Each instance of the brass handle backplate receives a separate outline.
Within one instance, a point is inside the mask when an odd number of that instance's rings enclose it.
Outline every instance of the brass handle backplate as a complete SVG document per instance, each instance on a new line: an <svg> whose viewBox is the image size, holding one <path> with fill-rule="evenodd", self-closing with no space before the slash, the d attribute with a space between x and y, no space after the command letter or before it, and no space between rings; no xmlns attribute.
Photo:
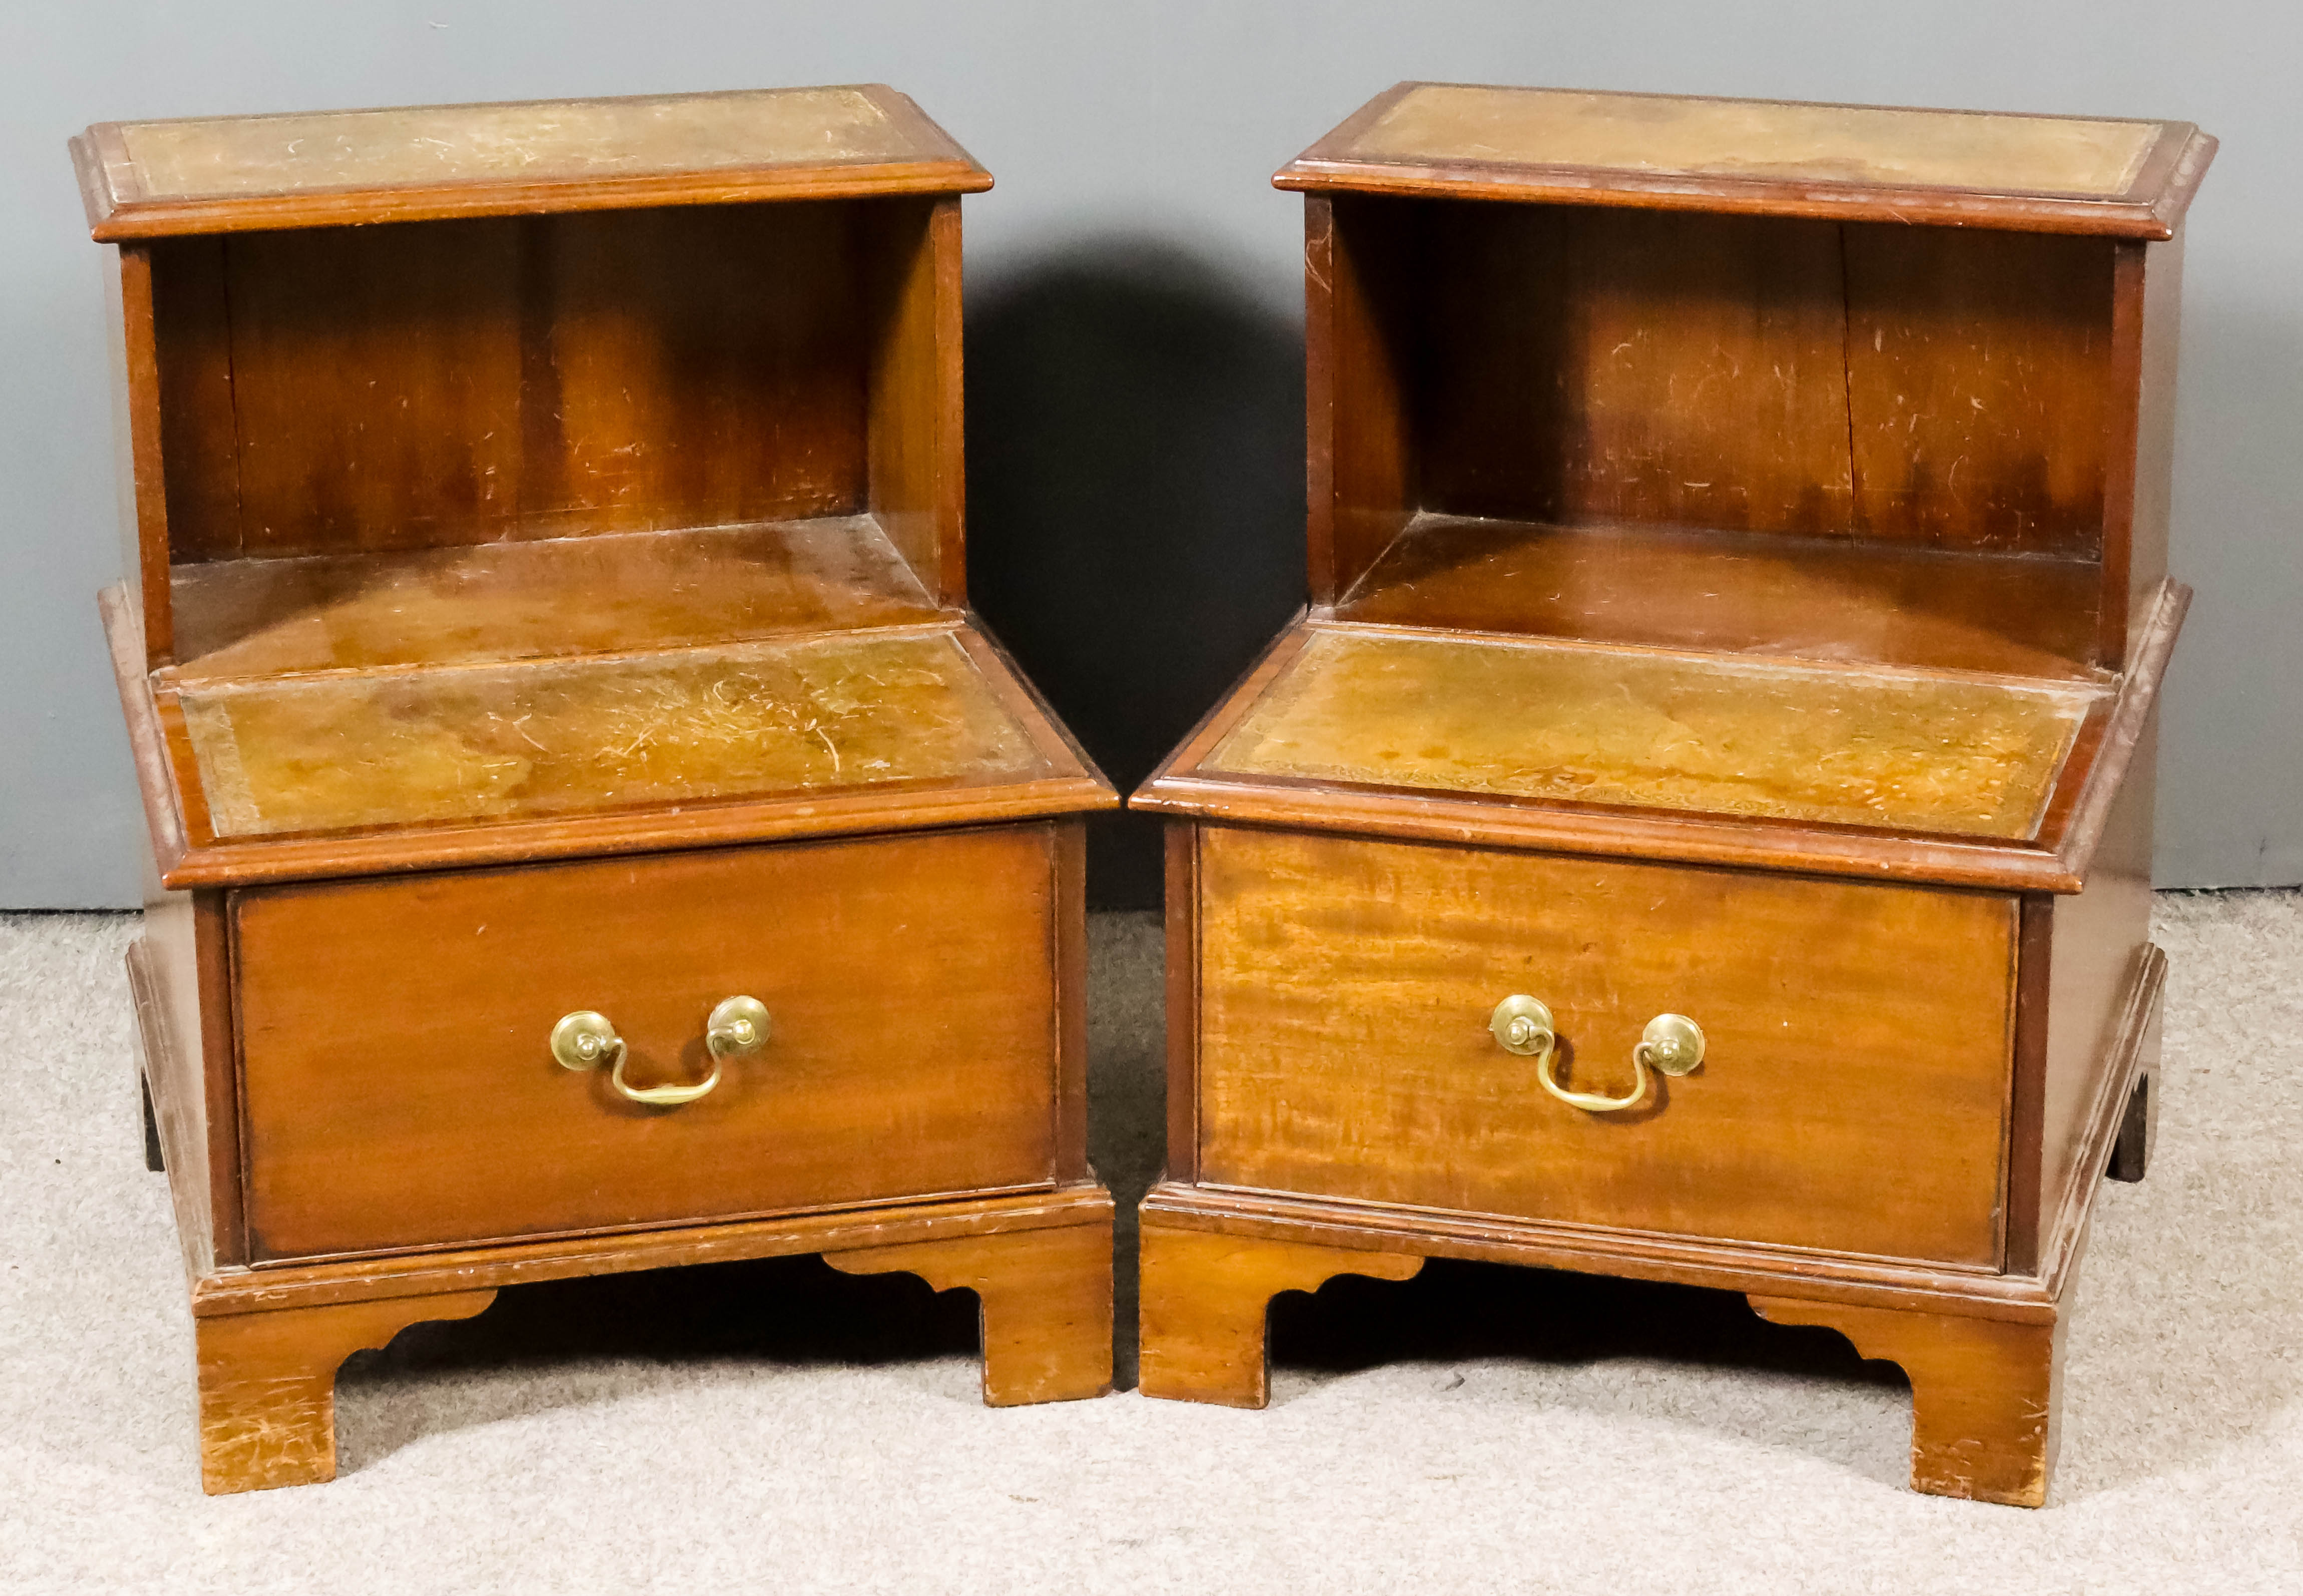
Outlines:
<svg viewBox="0 0 2303 1596"><path fill-rule="evenodd" d="M1685 1076L1701 1064L1705 1051L1705 1037L1700 1027L1691 1019L1675 1012L1658 1015L1645 1026L1641 1042L1633 1048L1634 1063L1642 1063L1669 1076Z"/></svg>
<svg viewBox="0 0 2303 1596"><path fill-rule="evenodd" d="M1618 1112L1637 1106L1649 1094L1649 1070L1673 1076L1683 1076L1701 1064L1705 1048L1704 1034L1691 1019L1675 1013L1659 1014L1650 1021L1632 1052L1635 1079L1631 1092L1620 1097L1571 1090L1560 1085L1554 1075L1556 1040L1551 1012L1540 1001L1524 995L1512 995L1497 1004L1489 1026L1498 1043L1512 1053L1537 1058L1537 1080L1549 1095L1570 1105L1590 1113Z"/></svg>
<svg viewBox="0 0 2303 1596"><path fill-rule="evenodd" d="M1523 1056L1549 1054L1555 1044L1553 1016L1546 1004L1530 995L1514 995L1500 1001L1491 1014L1490 1029L1497 1042L1507 1051Z"/></svg>
<svg viewBox="0 0 2303 1596"><path fill-rule="evenodd" d="M705 1079L690 1084L636 1088L624 1079L628 1050L606 1017L594 1011L577 1011L561 1017L551 1032L550 1046L554 1060L569 1070L589 1071L612 1063L610 1079L614 1089L629 1101L654 1106L678 1106L695 1102L713 1091L720 1082L725 1060L755 1054L765 1046L770 1029L769 1012L755 998L739 995L726 999L713 1008L707 1021L705 1044L714 1065Z"/></svg>

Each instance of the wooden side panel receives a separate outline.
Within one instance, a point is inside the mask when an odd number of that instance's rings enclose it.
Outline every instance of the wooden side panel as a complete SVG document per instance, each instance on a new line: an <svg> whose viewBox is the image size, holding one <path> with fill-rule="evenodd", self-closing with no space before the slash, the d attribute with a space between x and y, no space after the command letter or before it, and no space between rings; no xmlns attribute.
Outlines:
<svg viewBox="0 0 2303 1596"><path fill-rule="evenodd" d="M1944 228L1848 223L1845 227L1849 416L1859 534L1901 542L2096 558L2105 522L2107 429L2121 406L2112 378L2112 242L2104 239Z"/></svg>
<svg viewBox="0 0 2303 1596"><path fill-rule="evenodd" d="M2047 1069L2048 981L2052 969L2056 897L2046 892L2029 892L2020 895L2017 947L2012 1077L2010 1090L2005 1268L2011 1274L2035 1275L2040 1268L2047 1205L2043 1199L2044 1108Z"/></svg>
<svg viewBox="0 0 2303 1596"><path fill-rule="evenodd" d="M163 415L160 367L156 341L151 250L146 246L128 245L106 251L105 331L112 363L116 485L123 591L141 634L141 651L148 668L166 664L174 657L168 576L170 533L162 454Z"/></svg>
<svg viewBox="0 0 2303 1596"><path fill-rule="evenodd" d="M1410 202L1311 195L1306 200L1307 471L1310 589L1314 606L1337 603L1382 553L1413 514L1415 488L1408 412L1414 313L1407 293L1407 265L1422 206Z"/></svg>
<svg viewBox="0 0 2303 1596"><path fill-rule="evenodd" d="M2128 476L2116 441L2129 436L2125 429L2115 429L2109 461L2110 488L2106 521L2105 600L2100 653L2108 665L2122 668L2134 659L2139 634L2150 621L2159 584L2169 573L2168 562L2184 237L2179 229L2172 240L2159 245L2120 245L2115 276L2118 381L2109 401L2122 420L2131 405L2133 465ZM2130 397L2125 380L2131 369L2135 390Z"/></svg>
<svg viewBox="0 0 2303 1596"><path fill-rule="evenodd" d="M1553 207L1455 204L1434 206L1426 276L1431 347L1417 409L1426 508L1452 513L1575 522L1614 520L1765 532L1841 533L1850 525L1843 301L1838 229L1827 223Z"/></svg>
<svg viewBox="0 0 2303 1596"><path fill-rule="evenodd" d="M223 892L167 893L148 882L144 925L143 975L150 981L151 1022L161 1046L146 1045L146 1066L164 1140L188 1264L195 1275L245 1261L234 1023L225 897Z"/></svg>
<svg viewBox="0 0 2303 1596"><path fill-rule="evenodd" d="M1209 1184L1997 1268L2016 916L2013 897L1221 828L1201 830L1201 1171ZM1537 1061L1506 1052L1488 1031L1492 1008L1514 992L1540 997L1555 1013L1564 1086L1620 1096L1634 1083L1630 1052L1657 1013L1683 1012L1704 1028L1709 1046L1696 1074L1658 1082L1634 1109L1595 1114L1554 1099L1537 1082Z"/></svg>
<svg viewBox="0 0 2303 1596"><path fill-rule="evenodd" d="M188 430L185 509L179 559L407 548L852 513L864 508L864 351L848 231L841 206L794 204L451 221L418 227L328 228L244 235L223 242L230 331L230 404L235 458L212 433ZM215 363L186 357L188 383ZM237 475L237 525L222 485Z"/></svg>
<svg viewBox="0 0 2303 1596"><path fill-rule="evenodd" d="M2045 1068L2040 1099L2040 1224L2052 1227L2071 1184L2101 1175L2074 1169L2087 1139L2089 1118L2105 1071L2122 1061L2115 1057L2116 1032L2137 970L2147 945L2151 908L2150 883L2157 718L2155 707L2113 808L2082 893L2054 899L2051 963L2044 987L2026 982L2026 997L2045 996Z"/></svg>
<svg viewBox="0 0 2303 1596"><path fill-rule="evenodd" d="M1200 984L1198 827L1172 821L1165 827L1165 985L1167 1099L1166 1175L1171 1181L1190 1182L1199 1179L1199 1080Z"/></svg>
<svg viewBox="0 0 2303 1596"><path fill-rule="evenodd" d="M151 246L154 327L158 368L171 560L181 563L230 559L240 551L240 490L225 245L218 237L159 240Z"/></svg>
<svg viewBox="0 0 2303 1596"><path fill-rule="evenodd" d="M1059 1020L1050 960L1057 896L1052 827L1032 827L248 891L235 895L251 1247L263 1259L475 1242L1053 1183ZM728 1063L713 1092L680 1108L644 1107L618 1095L605 1069L573 1072L554 1062L547 1040L561 1016L582 1009L606 1015L628 1046L627 1081L643 1088L704 1079L705 1015L722 998L755 996L772 1016L764 1050Z"/></svg>
<svg viewBox="0 0 2303 1596"><path fill-rule="evenodd" d="M892 200L853 207L859 262L873 276L865 312L871 346L865 427L870 509L924 588L947 606L965 603L960 206L957 197L936 201Z"/></svg>
<svg viewBox="0 0 2303 1596"><path fill-rule="evenodd" d="M1054 1177L1059 1183L1074 1183L1091 1179L1087 1143L1088 1086L1086 870L1087 862L1085 823L1077 819L1058 822L1053 827L1053 901L1049 953L1055 990L1056 1022L1055 1140Z"/></svg>

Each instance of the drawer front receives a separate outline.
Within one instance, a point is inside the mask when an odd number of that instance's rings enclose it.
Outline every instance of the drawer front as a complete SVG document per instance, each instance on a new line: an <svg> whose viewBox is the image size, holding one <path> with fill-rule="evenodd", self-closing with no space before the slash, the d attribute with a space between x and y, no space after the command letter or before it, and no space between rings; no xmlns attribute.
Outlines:
<svg viewBox="0 0 2303 1596"><path fill-rule="evenodd" d="M2002 1255L2002 1168L2011 1076L2016 900L2010 896L1782 878L1723 870L1204 827L1200 834L1200 1180L1211 1184L1995 1268ZM1555 1099L1537 1080L1538 1059L1506 1052L1489 1029L1494 1005L1512 993L1535 995L1553 1011L1562 1088L1622 1096L1635 1084L1632 1052L1652 1017L1681 1012L1703 1028L1706 1056L1693 1074L1656 1082L1635 1109L1593 1113Z"/></svg>
<svg viewBox="0 0 2303 1596"><path fill-rule="evenodd" d="M259 1259L437 1245L1051 1182L1057 1049L1053 829L1033 827L860 842L760 848L240 892L233 907L250 1251ZM549 1037L563 1013L598 1011L627 1044L626 1082L638 1088L704 1079L706 1014L736 994L760 999L771 1016L765 1047L727 1062L716 1089L683 1107L642 1106L618 1094L605 1068L579 1073L554 1062Z"/></svg>

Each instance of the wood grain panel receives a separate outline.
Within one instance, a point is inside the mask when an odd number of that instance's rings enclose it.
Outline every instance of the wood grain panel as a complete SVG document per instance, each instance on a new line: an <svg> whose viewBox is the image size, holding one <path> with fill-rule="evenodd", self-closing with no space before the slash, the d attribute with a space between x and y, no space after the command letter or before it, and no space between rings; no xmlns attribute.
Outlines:
<svg viewBox="0 0 2303 1596"><path fill-rule="evenodd" d="M2105 531L2105 597L2100 657L2109 665L2129 668L2143 651L2157 592L2168 572L2178 358L2183 273L2183 236L2180 228L2167 243L2124 246L2116 253L2113 269L2113 382L2120 395L2107 451L2107 497ZM2124 403L2131 382L2132 416Z"/></svg>
<svg viewBox="0 0 2303 1596"><path fill-rule="evenodd" d="M246 892L235 897L249 1222L256 1256L274 1259L698 1220L1052 1182L1059 1020L1050 957L1056 909L1051 829L1041 827ZM714 1094L677 1110L644 1108L615 1096L603 1072L574 1073L553 1062L546 1038L561 1014L582 1008L606 1013L628 1045L636 1086L701 1077L705 1013L738 992L760 998L773 1019L766 1050L730 1064Z"/></svg>
<svg viewBox="0 0 2303 1596"><path fill-rule="evenodd" d="M1627 521L1759 532L1843 533L1850 522L1843 300L1838 230L1829 223L1540 206L1457 205L1433 205L1425 271L1428 338L1417 408L1423 508L1450 513L1561 521Z"/></svg>
<svg viewBox="0 0 2303 1596"><path fill-rule="evenodd" d="M2000 1258L2000 1187L2009 1078L2015 900L2007 897L1219 828L1201 830L1201 1180L1219 1185L1979 1266ZM1493 1004L1514 991L1540 996L1556 1014L1570 1086L1619 1094L1631 1083L1630 1050L1652 1015L1682 1012L1705 1028L1709 1049L1699 1072L1660 1084L1636 1111L1593 1115L1553 1100L1536 1084L1533 1062L1502 1051L1487 1030Z"/></svg>
<svg viewBox="0 0 2303 1596"><path fill-rule="evenodd" d="M1415 365L1421 341L1413 282L1424 206L1347 196L1306 201L1307 431L1308 549L1313 603L1332 603L1352 586L1413 515L1419 492L1413 403Z"/></svg>
<svg viewBox="0 0 2303 1596"><path fill-rule="evenodd" d="M228 559L239 553L240 492L225 248L221 239L165 239L150 246L152 307L163 443L161 489L167 498L168 559L176 562Z"/></svg>
<svg viewBox="0 0 2303 1596"><path fill-rule="evenodd" d="M834 204L797 204L454 221L420 227L333 228L253 234L223 242L230 306L230 416L236 429L236 458L219 458L213 415L186 433L179 476L207 485L183 500L196 520L178 539L181 559L396 549L854 513L864 508L865 340L848 216ZM222 485L237 479L237 525Z"/></svg>
<svg viewBox="0 0 2303 1596"><path fill-rule="evenodd" d="M166 1154L166 1164L188 1273L192 1279L245 1261L234 1013L224 894L214 891L169 893L147 881L143 937L130 962L148 1083Z"/></svg>
<svg viewBox="0 0 2303 1596"><path fill-rule="evenodd" d="M852 208L859 264L870 275L865 322L872 342L866 405L868 500L872 512L926 591L948 605L965 602L963 421L960 211L957 198L936 201L892 201Z"/></svg>
<svg viewBox="0 0 2303 1596"><path fill-rule="evenodd" d="M131 651L144 669L162 665L174 657L168 580L171 539L162 448L164 414L155 314L152 252L148 246L129 245L105 251L103 300L109 348L116 493L124 616L134 623Z"/></svg>
<svg viewBox="0 0 2303 1596"><path fill-rule="evenodd" d="M1855 459L1856 527L1864 536L1944 546L2096 558L2102 552L2108 424L2112 417L2112 244L2109 240L1956 229L1850 224L1845 227L1849 433Z"/></svg>
<svg viewBox="0 0 2303 1596"><path fill-rule="evenodd" d="M519 419L528 436L519 506L522 533L713 525L863 510L865 342L846 206L816 203L575 214L524 223L524 346L528 372Z"/></svg>
<svg viewBox="0 0 2303 1596"><path fill-rule="evenodd" d="M2112 809L2084 891L2054 900L2049 970L2039 994L2046 1004L2044 1074L2041 1098L2040 1214L2043 1225L2055 1220L2064 1192L2082 1175L2074 1166L2085 1154L2090 1117L2107 1071L2123 1065L2113 1044L2137 970L2148 946L2151 910L2151 867L2157 719L2155 710L2137 745L2134 766Z"/></svg>
<svg viewBox="0 0 2303 1596"><path fill-rule="evenodd" d="M226 244L240 500L237 538L214 527L184 546L249 553L305 553L331 549L418 547L499 534L519 515L521 464L520 222L481 219L420 228L331 229L247 235Z"/></svg>

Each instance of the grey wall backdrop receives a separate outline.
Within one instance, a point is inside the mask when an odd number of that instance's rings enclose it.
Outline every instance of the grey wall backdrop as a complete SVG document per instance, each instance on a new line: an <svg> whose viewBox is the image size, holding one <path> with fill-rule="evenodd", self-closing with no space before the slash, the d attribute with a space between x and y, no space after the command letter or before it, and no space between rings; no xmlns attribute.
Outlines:
<svg viewBox="0 0 2303 1596"><path fill-rule="evenodd" d="M1383 86L1416 78L2192 119L2224 140L2189 226L2173 564L2198 593L2165 701L2157 869L2163 886L2303 882L2303 567L2292 548L2303 487L2303 117L2294 88L2303 7L2232 0L2180 8L2114 0L1914 0L1739 5L1717 0L1340 4L1304 0L1017 0L977 4L588 0L585 3L8 3L0 17L0 908L131 903L141 821L92 599L116 574L112 450L96 247L88 242L63 140L91 120L882 80L910 92L998 175L998 189L968 203L970 536L978 601L1116 778L1129 784L1211 701L1299 597L1302 500L1300 201L1267 187L1269 172ZM1153 886L1149 855L1122 835L1098 850L1099 896L1142 902Z"/></svg>

